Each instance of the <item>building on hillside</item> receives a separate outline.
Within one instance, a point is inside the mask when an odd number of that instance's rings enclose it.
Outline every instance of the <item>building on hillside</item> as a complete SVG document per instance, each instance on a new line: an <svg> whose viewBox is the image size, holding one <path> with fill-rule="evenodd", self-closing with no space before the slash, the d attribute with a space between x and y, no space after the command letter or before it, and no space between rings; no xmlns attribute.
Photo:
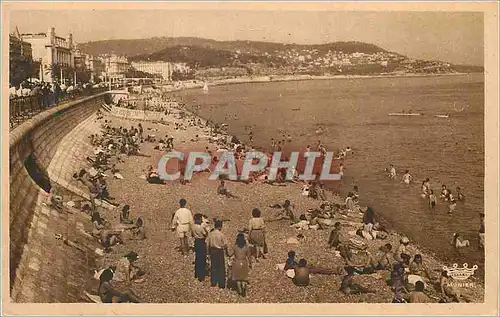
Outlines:
<svg viewBox="0 0 500 317"><path fill-rule="evenodd" d="M131 63L132 67L139 71L151 74L156 74L161 75L164 80L171 81L173 69L173 65L169 62L157 61L159 62L140 61Z"/></svg>
<svg viewBox="0 0 500 317"><path fill-rule="evenodd" d="M68 78L73 78L74 58L74 47L72 34L70 34L65 38L56 35L54 26L48 30L48 33L29 33L21 34L21 39L31 44L33 59L41 62L43 71L40 72L40 79L44 81L51 82L56 81L59 75L61 80ZM59 74L55 73L59 70Z"/></svg>

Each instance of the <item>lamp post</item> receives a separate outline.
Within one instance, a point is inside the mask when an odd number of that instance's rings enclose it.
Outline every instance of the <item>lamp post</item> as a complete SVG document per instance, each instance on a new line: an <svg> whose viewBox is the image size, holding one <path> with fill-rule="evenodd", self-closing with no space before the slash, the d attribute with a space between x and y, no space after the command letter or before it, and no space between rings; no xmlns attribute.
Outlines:
<svg viewBox="0 0 500 317"><path fill-rule="evenodd" d="M44 71L43 67L42 58L39 58L40 68L39 66L40 70L40 79L42 83L44 80L43 81L44 77Z"/></svg>

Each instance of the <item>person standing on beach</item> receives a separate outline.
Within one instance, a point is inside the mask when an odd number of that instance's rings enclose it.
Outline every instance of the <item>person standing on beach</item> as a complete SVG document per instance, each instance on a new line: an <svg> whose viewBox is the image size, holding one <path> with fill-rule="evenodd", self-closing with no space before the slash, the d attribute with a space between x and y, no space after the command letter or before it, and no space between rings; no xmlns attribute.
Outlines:
<svg viewBox="0 0 500 317"><path fill-rule="evenodd" d="M249 242L255 246L256 252L255 258L257 263L261 254L261 250L265 247L265 225L264 220L261 216L261 211L257 208L252 209L252 217L249 221ZM264 253L262 252L262 258L265 259Z"/></svg>
<svg viewBox="0 0 500 317"><path fill-rule="evenodd" d="M186 255L188 252L188 235L193 225L193 218L192 214L190 210L186 208L187 202L185 199L181 199L179 202L180 207L174 214L171 227L172 231L176 230L179 240L180 238L180 248L183 255Z"/></svg>
<svg viewBox="0 0 500 317"><path fill-rule="evenodd" d="M250 250L246 242L245 237L243 233L239 233L236 238L236 242L232 250L234 259L233 260L231 275L232 281L236 282L237 290L238 294L243 297L246 297L249 271L252 266L251 259Z"/></svg>
<svg viewBox="0 0 500 317"><path fill-rule="evenodd" d="M219 288L224 289L226 285L226 277L225 258L225 254L227 254L227 239L223 233L221 232L223 224L221 220L215 220L214 230L209 233L206 239L206 245L210 255L211 267L210 273L211 277L211 286L214 287L218 285Z"/></svg>
<svg viewBox="0 0 500 317"><path fill-rule="evenodd" d="M206 268L206 261L207 249L205 240L208 234L208 231L206 227L202 225L202 215L198 213L194 215L194 223L192 233L195 240L194 242L195 258L195 276L200 282L204 280L207 275Z"/></svg>

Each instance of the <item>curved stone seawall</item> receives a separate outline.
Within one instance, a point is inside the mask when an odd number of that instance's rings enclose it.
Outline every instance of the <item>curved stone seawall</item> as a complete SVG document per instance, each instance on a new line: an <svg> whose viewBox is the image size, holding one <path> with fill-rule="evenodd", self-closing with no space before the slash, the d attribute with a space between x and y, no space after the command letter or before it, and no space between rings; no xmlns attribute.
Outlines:
<svg viewBox="0 0 500 317"><path fill-rule="evenodd" d="M70 234L83 225L79 215L59 213L42 204L51 185L46 172L63 137L84 120L97 111L107 98L107 92L71 102L48 110L25 122L10 132L9 141L10 212L9 217L10 251L10 277L11 299L16 302L65 302L78 301L76 290L81 286L82 272L77 271L83 267L81 261L86 265L89 263L88 253L78 254L78 250L70 248L54 237L54 230L59 230L62 235ZM74 290L68 290L64 285L74 284ZM33 177L38 178L37 183Z"/></svg>

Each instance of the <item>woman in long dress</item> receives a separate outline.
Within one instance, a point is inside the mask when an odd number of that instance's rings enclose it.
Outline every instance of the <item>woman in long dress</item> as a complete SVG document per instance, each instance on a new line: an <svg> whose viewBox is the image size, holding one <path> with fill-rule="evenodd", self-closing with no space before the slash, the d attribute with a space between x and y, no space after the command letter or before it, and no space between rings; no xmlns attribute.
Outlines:
<svg viewBox="0 0 500 317"><path fill-rule="evenodd" d="M237 291L240 296L245 297L246 295L249 269L251 268L251 261L250 250L247 245L244 234L239 233L236 239L236 243L233 248L233 255L234 257L232 265L232 280L236 282Z"/></svg>
<svg viewBox="0 0 500 317"><path fill-rule="evenodd" d="M261 253L265 246L265 224L263 218L261 218L261 211L257 208L252 209L252 217L249 221L249 240L250 244L255 245L256 253L255 257L257 263ZM265 256L263 252L262 253L262 258L265 259Z"/></svg>

